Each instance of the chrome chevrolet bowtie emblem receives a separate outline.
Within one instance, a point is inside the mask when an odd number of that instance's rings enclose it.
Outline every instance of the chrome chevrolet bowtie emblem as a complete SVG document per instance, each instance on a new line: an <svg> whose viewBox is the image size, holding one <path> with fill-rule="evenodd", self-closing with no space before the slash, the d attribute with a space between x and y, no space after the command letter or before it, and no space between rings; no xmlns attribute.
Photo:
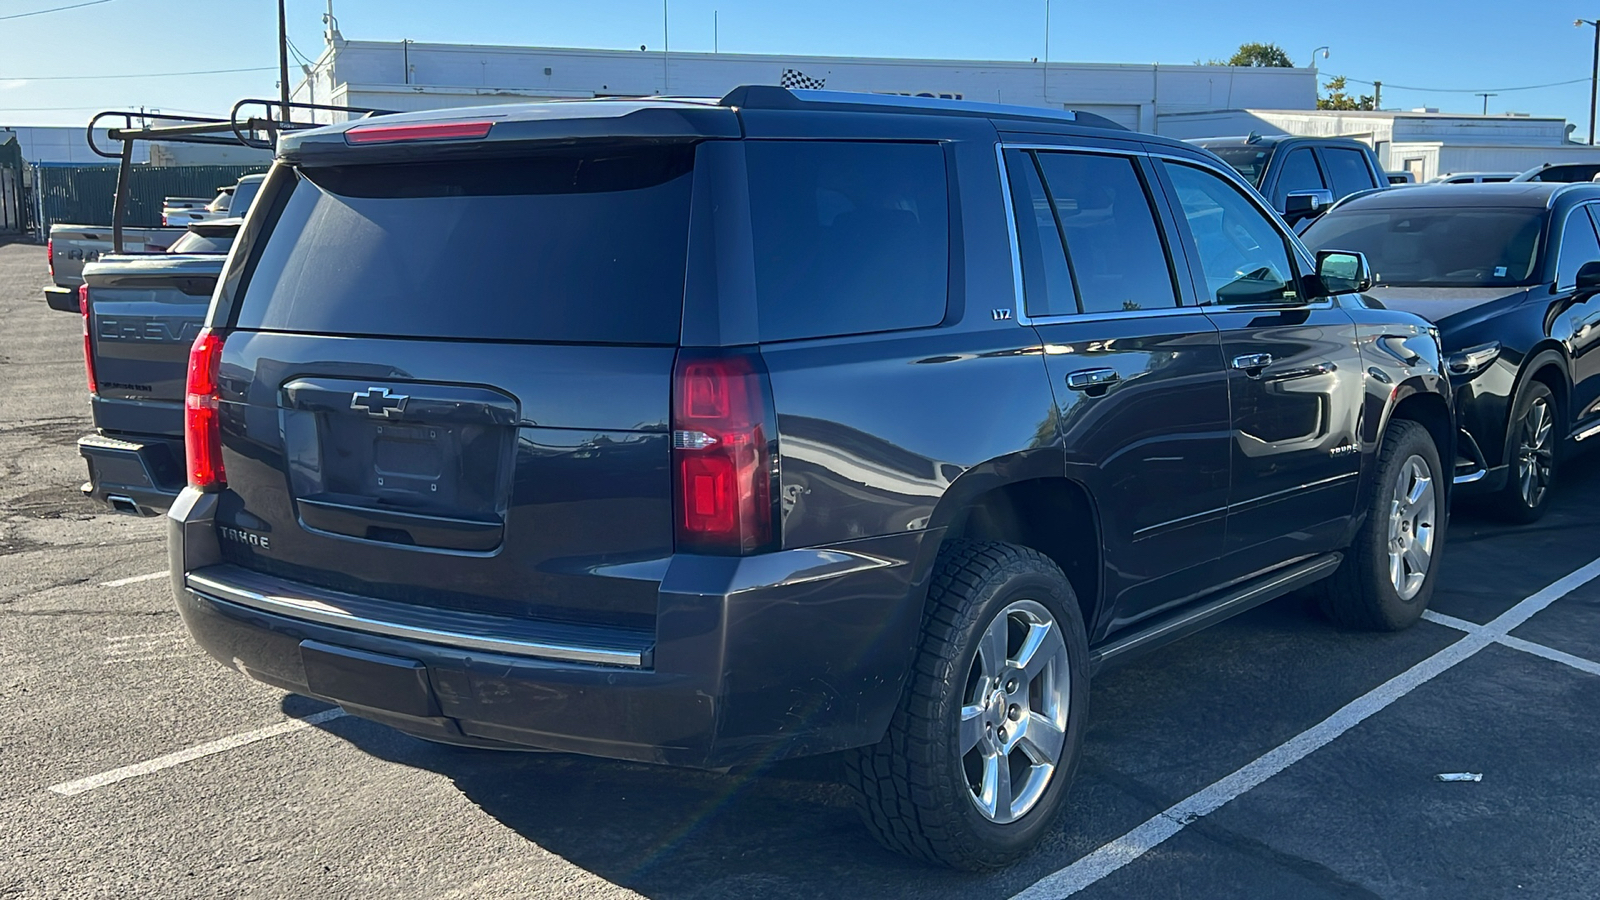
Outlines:
<svg viewBox="0 0 1600 900"><path fill-rule="evenodd" d="M409 395L393 394L386 388L370 387L364 392L354 392L350 405L352 409L365 410L369 415L390 418L403 412Z"/></svg>

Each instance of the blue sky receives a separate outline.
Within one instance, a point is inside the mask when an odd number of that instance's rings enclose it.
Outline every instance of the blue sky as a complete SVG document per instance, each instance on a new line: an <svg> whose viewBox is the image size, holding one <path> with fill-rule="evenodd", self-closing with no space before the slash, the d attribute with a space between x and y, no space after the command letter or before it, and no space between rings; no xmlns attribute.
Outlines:
<svg viewBox="0 0 1600 900"><path fill-rule="evenodd" d="M1115 2L1052 0L1050 47L1052 60L1183 63L1228 56L1243 41L1277 42L1302 66L1315 46L1331 45L1332 56L1317 63L1324 74L1383 81L1385 108L1433 106L1449 111L1481 111L1483 100L1470 92L1587 78L1595 33L1572 27L1574 17L1600 17L1600 1L1532 0L1513 6L1489 0L1415 0L1408 4L1362 0L1312 4L1283 0L1139 0ZM59 76L122 75L276 66L274 0L110 0L80 9L12 19L3 17L85 0L0 0L0 124L82 124L94 110L143 105L172 112L219 112L241 97L275 94L276 70L179 77L65 79ZM669 0L672 49L711 51L713 11L720 11L720 48L726 52L1018 59L1044 55L1044 0ZM620 48L661 45L663 5L657 0L585 0L581 3L496 0L333 0L346 38ZM1489 100L1491 110L1565 116L1587 131L1588 83L1501 93ZM291 40L309 57L320 52L324 0L288 0ZM1429 93L1401 87L1458 88L1464 93Z"/></svg>

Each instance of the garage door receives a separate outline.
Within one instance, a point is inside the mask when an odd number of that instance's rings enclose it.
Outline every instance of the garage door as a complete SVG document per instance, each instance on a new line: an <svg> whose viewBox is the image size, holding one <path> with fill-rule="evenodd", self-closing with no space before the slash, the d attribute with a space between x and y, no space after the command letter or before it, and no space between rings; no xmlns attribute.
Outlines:
<svg viewBox="0 0 1600 900"><path fill-rule="evenodd" d="M1065 108L1077 111L1102 116L1132 130L1141 130L1140 113L1140 106L1135 104L1123 105L1117 104L1067 103Z"/></svg>

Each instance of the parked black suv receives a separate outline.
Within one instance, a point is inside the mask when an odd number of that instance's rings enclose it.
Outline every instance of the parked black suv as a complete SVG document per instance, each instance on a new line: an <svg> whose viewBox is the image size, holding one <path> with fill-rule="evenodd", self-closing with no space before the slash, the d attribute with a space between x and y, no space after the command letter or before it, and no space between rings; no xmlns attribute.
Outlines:
<svg viewBox="0 0 1600 900"><path fill-rule="evenodd" d="M1195 139L1190 142L1215 153L1252 183L1282 216L1298 229L1327 210L1333 203L1357 193L1388 188L1391 183L1372 149L1362 142L1348 138L1300 136L1264 136L1253 133L1245 137Z"/></svg>
<svg viewBox="0 0 1600 900"><path fill-rule="evenodd" d="M170 511L173 588L191 634L223 664L435 742L538 748L713 769L846 749L867 825L886 846L956 867L992 868L1025 853L1059 811L1080 752L1091 672L1297 588L1315 583L1331 616L1353 627L1402 628L1428 604L1444 529L1454 429L1436 338L1422 319L1363 305L1363 259L1325 253L1320 268L1246 184L1207 152L1093 119L1011 107L748 87L719 101L623 100L548 103L379 117L281 138L277 162L241 233L189 366L187 487Z"/></svg>

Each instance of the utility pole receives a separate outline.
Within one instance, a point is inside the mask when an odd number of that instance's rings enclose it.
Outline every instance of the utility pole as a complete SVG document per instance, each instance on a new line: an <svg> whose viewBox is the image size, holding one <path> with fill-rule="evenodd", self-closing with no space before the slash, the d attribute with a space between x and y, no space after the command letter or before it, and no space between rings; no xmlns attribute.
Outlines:
<svg viewBox="0 0 1600 900"><path fill-rule="evenodd" d="M1587 25L1595 28L1595 36L1593 66L1591 81L1591 101L1590 108L1589 141L1590 145L1594 145L1596 136L1596 102L1597 90L1600 90L1600 21L1579 18L1574 21L1574 27L1580 27Z"/></svg>
<svg viewBox="0 0 1600 900"><path fill-rule="evenodd" d="M1499 95L1496 93L1478 93L1474 95L1483 97L1483 115L1487 116L1488 102L1489 98Z"/></svg>
<svg viewBox="0 0 1600 900"><path fill-rule="evenodd" d="M1045 0L1046 11L1045 16L1044 41L1044 61L1042 69L1042 89L1043 99L1048 100L1048 78L1050 23L1050 0Z"/></svg>
<svg viewBox="0 0 1600 900"><path fill-rule="evenodd" d="M714 54L719 52L719 12L714 9L713 16L714 46Z"/></svg>
<svg viewBox="0 0 1600 900"><path fill-rule="evenodd" d="M663 94L670 94L670 75L669 62L670 48L668 18L668 0L663 0Z"/></svg>
<svg viewBox="0 0 1600 900"><path fill-rule="evenodd" d="M1374 110L1381 110L1381 97L1382 81L1373 81L1375 91L1374 96Z"/></svg>
<svg viewBox="0 0 1600 900"><path fill-rule="evenodd" d="M282 105L280 109L281 121L287 122L289 118L290 86L289 87L288 50L286 24L285 0L278 0L278 30L280 81L280 97Z"/></svg>

